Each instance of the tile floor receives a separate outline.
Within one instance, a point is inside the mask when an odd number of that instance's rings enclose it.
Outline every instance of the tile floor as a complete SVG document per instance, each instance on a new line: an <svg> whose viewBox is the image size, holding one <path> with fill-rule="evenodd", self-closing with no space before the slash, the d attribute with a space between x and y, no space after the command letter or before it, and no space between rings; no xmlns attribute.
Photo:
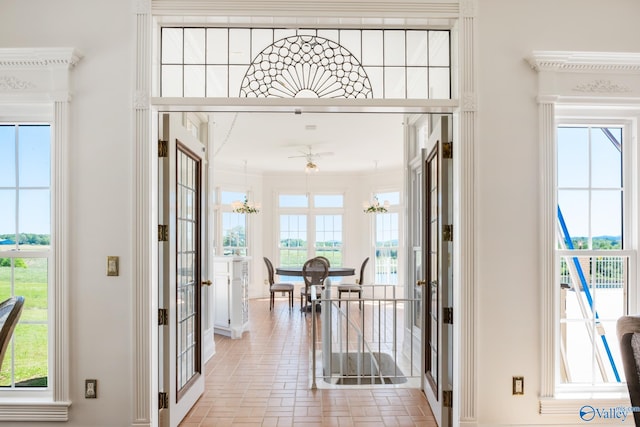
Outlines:
<svg viewBox="0 0 640 427"><path fill-rule="evenodd" d="M309 385L309 359L310 315L304 316L295 305L293 310L289 311L285 298L278 298L273 312L269 312L269 300L265 299L250 300L250 326L241 339L233 340L216 334L216 355L205 365L206 391L179 426L186 427L267 426L287 427L352 426L372 427L381 426L406 426L437 427L424 393L417 389L386 388L360 389L324 389L310 390Z"/></svg>

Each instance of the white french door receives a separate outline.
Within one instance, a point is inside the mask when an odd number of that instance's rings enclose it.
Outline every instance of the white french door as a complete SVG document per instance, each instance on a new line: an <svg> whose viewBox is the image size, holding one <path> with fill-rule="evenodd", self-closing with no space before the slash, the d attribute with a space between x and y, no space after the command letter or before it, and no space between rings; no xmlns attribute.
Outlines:
<svg viewBox="0 0 640 427"><path fill-rule="evenodd" d="M423 168L424 184L423 188L424 218L423 229L425 233L422 252L426 275L418 284L423 285L422 298L424 310L424 336L423 340L424 358L423 388L439 427L451 426L452 420L452 387L453 379L452 322L453 304L452 227L453 220L452 195L452 172L449 140L448 131L448 117L442 117L440 124L432 134L427 145L430 151L423 150Z"/></svg>
<svg viewBox="0 0 640 427"><path fill-rule="evenodd" d="M203 249L203 192L204 146L181 126L179 114L160 115L160 133L164 152L159 159L159 226L159 305L163 319L159 336L159 383L161 407L159 417L161 426L176 427L204 391L203 359L202 280L204 254Z"/></svg>

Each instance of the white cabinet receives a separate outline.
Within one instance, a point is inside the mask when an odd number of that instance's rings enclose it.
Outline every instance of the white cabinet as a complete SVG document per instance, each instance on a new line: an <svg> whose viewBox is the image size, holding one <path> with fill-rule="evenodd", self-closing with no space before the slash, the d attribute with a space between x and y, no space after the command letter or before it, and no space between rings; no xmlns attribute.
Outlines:
<svg viewBox="0 0 640 427"><path fill-rule="evenodd" d="M241 338L242 334L248 327L248 309L249 257L227 256L214 257L214 332L236 339Z"/></svg>

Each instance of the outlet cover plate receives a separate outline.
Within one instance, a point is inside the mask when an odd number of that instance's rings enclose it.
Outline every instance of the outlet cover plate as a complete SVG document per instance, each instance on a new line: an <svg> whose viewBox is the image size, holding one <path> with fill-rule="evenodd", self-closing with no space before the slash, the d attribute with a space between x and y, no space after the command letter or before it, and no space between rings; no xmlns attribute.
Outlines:
<svg viewBox="0 0 640 427"><path fill-rule="evenodd" d="M85 398L97 398L97 380L95 379L86 379L85 382Z"/></svg>

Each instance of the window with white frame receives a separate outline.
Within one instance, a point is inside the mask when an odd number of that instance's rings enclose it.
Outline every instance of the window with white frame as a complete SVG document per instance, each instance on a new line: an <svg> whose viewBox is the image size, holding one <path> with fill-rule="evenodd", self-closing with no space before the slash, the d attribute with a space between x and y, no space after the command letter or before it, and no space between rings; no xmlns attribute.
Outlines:
<svg viewBox="0 0 640 427"><path fill-rule="evenodd" d="M624 382L624 374L616 332L616 320L627 313L630 278L636 274L636 259L630 238L624 235L631 229L629 221L633 214L631 199L633 187L630 172L632 168L631 155L635 150L631 144L629 123L594 120L582 121L573 120L560 121L556 135L556 196L557 200L556 269L559 298L558 386L562 387L597 386L610 386Z"/></svg>
<svg viewBox="0 0 640 427"><path fill-rule="evenodd" d="M219 226L220 234L218 240L221 246L221 253L224 255L239 255L244 256L248 255L247 230L247 213L234 212L234 204L242 203L246 198L246 192L220 190L220 213Z"/></svg>
<svg viewBox="0 0 640 427"><path fill-rule="evenodd" d="M384 205L390 206L387 212L375 214L375 261L374 265L375 269L375 274L374 283L379 284L389 284L396 285L398 282L398 255L400 231L400 215L397 209L400 203L400 192L375 193L375 197Z"/></svg>
<svg viewBox="0 0 640 427"><path fill-rule="evenodd" d="M68 163L71 81L70 71L81 58L81 54L72 48L0 48L0 72L11 74L11 84L20 90L0 91L0 121L8 126L2 138L0 160L1 191L3 199L0 211L0 234L14 237L4 237L0 257L9 259L2 278L5 295L25 292L25 304L20 330L16 329L10 362L11 379L4 379L0 391L0 420L23 421L59 421L68 419L68 409L70 405L68 364L57 358L69 353L68 332L69 328L68 317L64 315L68 302L68 232L65 226L69 222L68 203L68 168L61 167ZM32 346L43 330L46 346L37 354ZM20 374L22 361L28 359L30 364L41 368ZM50 243L43 236L50 235Z"/></svg>
<svg viewBox="0 0 640 427"><path fill-rule="evenodd" d="M0 388L47 387L49 382L48 356L49 350L49 316L48 312L49 270L52 261L51 240L51 129L49 125L19 124L0 124L0 213L0 301L16 296L23 296L25 300L23 310L4 358L0 372Z"/></svg>
<svg viewBox="0 0 640 427"><path fill-rule="evenodd" d="M625 381L619 355L614 319L625 313L638 311L637 262L638 199L637 144L640 105L635 95L640 87L638 53L547 51L534 51L527 60L538 73L538 112L541 164L540 182L542 193L540 200L540 275L542 343L540 347L540 415L576 415L584 405L624 404Z"/></svg>
<svg viewBox="0 0 640 427"><path fill-rule="evenodd" d="M281 194L278 199L279 215L279 264L286 266L302 266L307 259L313 256L324 256L329 259L332 266L341 266L343 257L343 194L314 194L309 198L304 194Z"/></svg>

